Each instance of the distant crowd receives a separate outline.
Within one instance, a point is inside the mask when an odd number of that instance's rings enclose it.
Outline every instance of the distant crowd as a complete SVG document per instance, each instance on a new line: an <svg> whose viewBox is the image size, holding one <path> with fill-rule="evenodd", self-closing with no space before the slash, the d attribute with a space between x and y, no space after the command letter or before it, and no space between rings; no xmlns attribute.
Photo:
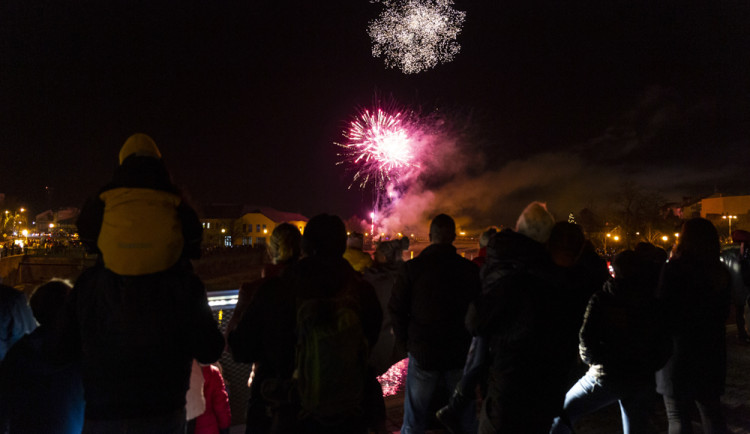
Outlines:
<svg viewBox="0 0 750 434"><path fill-rule="evenodd" d="M732 301L742 311L747 303L749 233L739 230L733 235L740 249L722 257L717 230L708 220L697 218L684 222L677 245L669 252L646 242L616 255L610 269L576 223L556 222L543 203L533 202L521 211L514 229L487 229L479 239L479 256L470 261L457 253L455 220L444 213L433 217L429 227L429 246L412 260L403 261L409 238L378 242L373 255L364 251L362 234L348 233L340 217L323 213L310 219L302 235L294 225L280 224L273 230L267 248L271 259L259 280L242 283L233 316L222 334L207 302L206 290L190 264L201 255L201 227L196 215L172 183L154 141L138 133L124 143L113 179L84 205L78 224L82 242L100 258L73 283L55 280L38 287L29 299L12 287L0 286L0 433L229 433L232 416L218 359L226 349L237 362L248 363L250 396L245 413L245 433L387 433L386 408L378 377L396 363L407 358L402 434L441 429L453 433L573 433L580 418L616 402L620 408L624 433L692 433L692 414L697 409L705 433L729 433L721 406L726 374L726 323ZM737 338L749 343L744 322L739 315Z"/></svg>

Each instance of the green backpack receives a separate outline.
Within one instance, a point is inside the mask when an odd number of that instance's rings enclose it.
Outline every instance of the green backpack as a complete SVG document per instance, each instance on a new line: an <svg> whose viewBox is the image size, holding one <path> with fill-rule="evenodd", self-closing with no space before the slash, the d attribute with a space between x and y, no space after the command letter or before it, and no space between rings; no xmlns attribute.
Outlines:
<svg viewBox="0 0 750 434"><path fill-rule="evenodd" d="M311 417L324 424L335 424L349 418L362 416L365 412L362 405L365 386L369 348L359 316L359 306L348 285L334 297L306 299L298 302L297 317L297 330L298 336L295 371L294 376L299 394L302 413L300 418Z"/></svg>

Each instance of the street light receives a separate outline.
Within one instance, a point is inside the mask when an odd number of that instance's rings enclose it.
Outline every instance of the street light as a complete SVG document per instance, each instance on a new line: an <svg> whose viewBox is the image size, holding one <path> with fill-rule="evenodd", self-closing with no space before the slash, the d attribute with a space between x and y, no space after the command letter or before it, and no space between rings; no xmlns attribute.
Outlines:
<svg viewBox="0 0 750 434"><path fill-rule="evenodd" d="M728 220L729 235L731 239L732 232L731 228L732 224L732 220L736 220L738 217L735 215L724 215L723 214L722 219Z"/></svg>

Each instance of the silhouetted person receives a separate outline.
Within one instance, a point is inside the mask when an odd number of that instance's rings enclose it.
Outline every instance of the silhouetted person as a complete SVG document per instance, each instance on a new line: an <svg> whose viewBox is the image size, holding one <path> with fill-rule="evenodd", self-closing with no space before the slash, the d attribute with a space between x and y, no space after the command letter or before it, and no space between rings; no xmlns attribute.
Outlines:
<svg viewBox="0 0 750 434"><path fill-rule="evenodd" d="M728 271L719 259L720 243L716 229L710 221L698 217L684 222L678 243L674 248L669 262L664 266L657 296L662 309L667 331L672 340L673 354L664 367L656 374L657 390L663 396L669 422L669 434L692 433L691 410L696 404L702 420L704 434L728 433L719 398L724 392L726 373L726 340L725 323L729 313L730 297L730 277Z"/></svg>
<svg viewBox="0 0 750 434"><path fill-rule="evenodd" d="M293 336L294 320L292 306L293 300L289 291L284 291L281 276L285 268L297 261L301 253L301 234L294 225L284 223L275 227L267 247L273 264L266 265L261 280L241 285L238 302L231 320L227 326L227 341L234 359L239 362L253 364L252 372L253 378L251 385L246 420L246 433L250 434L270 432L272 423L270 412L271 403L262 396L262 385L266 380L274 378L290 378L294 369L294 347Z"/></svg>
<svg viewBox="0 0 750 434"><path fill-rule="evenodd" d="M488 246L488 258L482 270L482 295L471 305L467 319L467 325L472 333L489 340L491 362L488 375L487 395L480 413L479 433L546 433L562 405L570 364L570 352L565 324L569 313L559 307L566 305L566 295L554 272L554 266L545 246L555 221L542 203L532 202L521 214L516 225L516 231L504 230L493 236Z"/></svg>
<svg viewBox="0 0 750 434"><path fill-rule="evenodd" d="M736 337L739 343L746 344L750 343L745 317L746 306L750 306L750 297L748 287L750 283L750 232L742 230L735 230L732 234L733 243L739 246L722 250L721 256L723 261L729 269L732 283L732 300L734 305L735 317L735 322L737 329Z"/></svg>
<svg viewBox="0 0 750 434"><path fill-rule="evenodd" d="M85 205L78 222L82 239L100 252L100 261L79 277L68 300L61 354L81 361L86 405L84 433L129 430L135 432L171 433L183 432L186 424L186 397L193 358L204 364L212 363L220 357L224 347L224 340L209 306L203 282L193 273L189 259L199 257L202 228L194 212L184 201L171 181L158 149L151 138L143 134L135 134L126 141L119 154L120 163L111 182Z"/></svg>
<svg viewBox="0 0 750 434"><path fill-rule="evenodd" d="M343 256L357 272L364 272L369 267L373 266L373 260L369 253L363 251L364 245L364 238L362 233L356 232L352 232L347 239L347 247Z"/></svg>
<svg viewBox="0 0 750 434"><path fill-rule="evenodd" d="M616 402L620 404L624 434L654 433L659 431L650 421L654 391L654 373L666 362L671 346L665 339L656 303L655 292L658 279L649 269L652 265L649 259L629 249L615 256L613 264L615 276L591 297L580 333L580 355L590 370L567 392L562 416L555 419L551 433L572 433L574 424L580 417Z"/></svg>
<svg viewBox="0 0 750 434"><path fill-rule="evenodd" d="M77 363L60 363L52 352L55 347L57 321L71 287L67 282L55 280L42 285L33 292L30 301L31 308L39 324L35 330L21 339L10 349L0 369L0 433L6 421L9 433L42 434L56 433L63 434L79 434L83 426L84 410L84 400L80 369Z"/></svg>
<svg viewBox="0 0 750 434"><path fill-rule="evenodd" d="M482 267L486 260L486 249L490 239L496 232L497 234L497 229L493 227L490 227L480 235L479 242L479 250L477 256L471 260L479 267Z"/></svg>
<svg viewBox="0 0 750 434"><path fill-rule="evenodd" d="M98 253L106 268L120 275L143 275L166 270L181 260L199 258L202 233L202 226L194 210L187 204L178 188L173 183L157 146L149 136L138 133L129 137L120 149L118 166L111 181L85 203L77 222L80 238L89 251Z"/></svg>
<svg viewBox="0 0 750 434"><path fill-rule="evenodd" d="M402 253L408 247L409 241L407 237L400 239L380 242L376 248L374 265L364 270L363 278L373 286L377 295L381 308L386 311L398 273L403 264ZM394 364L406 357L406 353L398 350L395 344L395 338L392 331L392 322L389 315L385 315L377 343L371 352L370 361L373 367L375 374L379 376L383 374Z"/></svg>
<svg viewBox="0 0 750 434"><path fill-rule="evenodd" d="M0 365L8 351L13 345L26 334L34 330L37 325L24 293L12 287L0 283Z"/></svg>
<svg viewBox="0 0 750 434"><path fill-rule="evenodd" d="M449 215L441 214L433 219L430 226L430 244L415 258L405 263L397 278L389 304L396 344L407 350L409 362L406 383L403 424L401 432L405 434L423 433L428 425L430 404L439 387L445 387L449 395L454 391L462 375L462 370L472 338L464 326L464 320L469 303L478 295L480 288L478 266L457 254L456 249L452 244L456 237L455 223ZM472 416L469 408L462 419L468 430Z"/></svg>
<svg viewBox="0 0 750 434"><path fill-rule="evenodd" d="M336 216L321 214L309 220L302 238L303 258L287 267L279 277L263 285L235 330L228 337L235 359L266 362L277 377L265 379L259 386L265 399L271 402L272 424L268 432L277 433L330 433L353 434L366 432L371 420L367 410L376 405L384 406L382 394L372 372L366 372L367 358L360 360L362 370L356 378L346 377L347 384L335 383L343 380L344 375L319 378L321 404L327 404L325 392L336 393L353 397L343 406L327 406L320 408L307 408L307 376L316 374L309 371L299 350L306 344L308 317L324 323L338 312L333 304L346 299L347 312L354 314L356 318L349 317L352 332L358 332L364 341L358 343L370 348L376 343L382 321L382 312L373 290L343 257L347 236L343 222ZM351 354L348 348L320 347L316 356L329 361L345 358L354 362L357 354ZM261 312L259 318L253 318L254 306ZM380 404L372 403L377 394ZM333 338L342 337L334 332Z"/></svg>
<svg viewBox="0 0 750 434"><path fill-rule="evenodd" d="M602 286L610 277L606 262L599 257L590 242L585 237L582 227L578 224L562 221L554 225L547 243L547 248L554 266L555 283L560 285L561 299L560 312L564 321L558 325L565 338L570 364L569 383L565 391L576 382L588 368L578 356L579 334L590 297L596 292L601 290Z"/></svg>

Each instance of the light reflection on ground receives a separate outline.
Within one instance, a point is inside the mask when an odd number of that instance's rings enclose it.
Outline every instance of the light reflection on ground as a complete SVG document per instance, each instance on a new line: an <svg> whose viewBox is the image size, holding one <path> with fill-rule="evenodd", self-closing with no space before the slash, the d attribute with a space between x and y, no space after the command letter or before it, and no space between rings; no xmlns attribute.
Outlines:
<svg viewBox="0 0 750 434"><path fill-rule="evenodd" d="M377 378L382 388L384 397L395 395L404 389L406 379L408 364L408 359L405 358L392 366L382 375Z"/></svg>

